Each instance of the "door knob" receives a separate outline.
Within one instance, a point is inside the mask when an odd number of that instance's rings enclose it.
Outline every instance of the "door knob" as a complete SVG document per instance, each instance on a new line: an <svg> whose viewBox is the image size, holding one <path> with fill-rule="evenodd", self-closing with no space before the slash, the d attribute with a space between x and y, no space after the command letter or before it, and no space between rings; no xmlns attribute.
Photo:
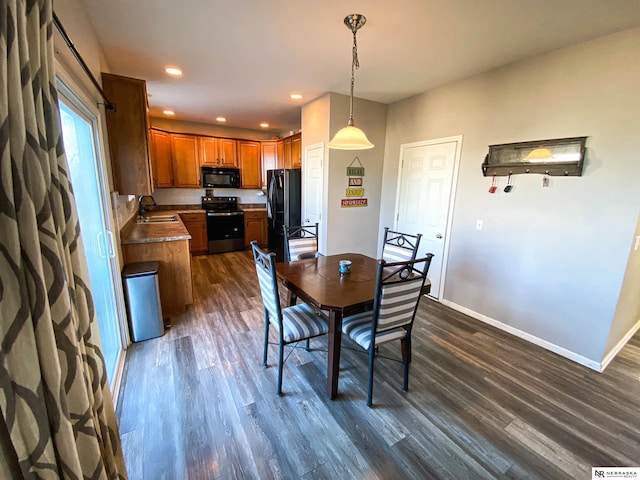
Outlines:
<svg viewBox="0 0 640 480"><path fill-rule="evenodd" d="M436 237L438 239L442 239L443 237L443 235L441 234L437 234Z"/></svg>

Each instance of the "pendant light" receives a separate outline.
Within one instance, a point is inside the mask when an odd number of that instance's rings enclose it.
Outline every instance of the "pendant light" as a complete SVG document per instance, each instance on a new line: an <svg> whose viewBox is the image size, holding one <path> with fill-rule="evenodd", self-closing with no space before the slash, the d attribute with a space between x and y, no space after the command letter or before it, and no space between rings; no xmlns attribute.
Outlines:
<svg viewBox="0 0 640 480"><path fill-rule="evenodd" d="M359 68L359 63L357 53L357 48L356 33L366 22L366 16L359 14L352 14L345 17L344 22L347 27L352 31L353 35L352 61L350 91L350 102L349 106L350 110L349 116L348 125L337 132L334 137L327 145L329 148L343 150L358 150L374 148L374 145L368 139L362 130L354 126L353 115L354 79L355 69Z"/></svg>

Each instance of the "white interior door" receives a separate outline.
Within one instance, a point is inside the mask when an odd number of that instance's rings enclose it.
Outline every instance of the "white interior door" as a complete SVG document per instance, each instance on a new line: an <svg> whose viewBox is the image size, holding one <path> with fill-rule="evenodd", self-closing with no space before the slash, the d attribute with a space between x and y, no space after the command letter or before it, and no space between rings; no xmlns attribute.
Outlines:
<svg viewBox="0 0 640 480"><path fill-rule="evenodd" d="M319 249L320 253L324 253L324 245L325 229L323 223L322 209L323 207L323 182L324 144L317 144L305 147L305 154L303 166L304 181L303 196L303 201L304 209L302 219L304 224L319 224Z"/></svg>
<svg viewBox="0 0 640 480"><path fill-rule="evenodd" d="M444 282L449 226L451 201L459 157L461 137L443 139L402 145L398 191L396 206L396 230L404 233L422 234L418 257L430 252L434 254L428 276L431 282L430 296L440 299Z"/></svg>

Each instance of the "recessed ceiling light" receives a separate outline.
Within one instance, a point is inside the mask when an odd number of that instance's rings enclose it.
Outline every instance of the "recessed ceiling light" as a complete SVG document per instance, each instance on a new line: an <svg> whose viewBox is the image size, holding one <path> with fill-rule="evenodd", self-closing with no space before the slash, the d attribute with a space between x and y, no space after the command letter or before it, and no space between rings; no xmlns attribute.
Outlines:
<svg viewBox="0 0 640 480"><path fill-rule="evenodd" d="M177 77L181 77L182 75L182 70L179 68L173 66L169 66L165 68L165 72L169 75Z"/></svg>
<svg viewBox="0 0 640 480"><path fill-rule="evenodd" d="M217 116L216 121L221 122L226 122L226 118L224 117L220 117L222 116L218 117Z"/></svg>
<svg viewBox="0 0 640 480"><path fill-rule="evenodd" d="M264 128L268 128L269 127L269 123L263 122L259 124L261 125L260 126Z"/></svg>
<svg viewBox="0 0 640 480"><path fill-rule="evenodd" d="M171 116L175 115L175 112L171 110L163 110L163 114Z"/></svg>
<svg viewBox="0 0 640 480"><path fill-rule="evenodd" d="M297 93L293 93L295 94L291 94L290 97L293 99L301 99L302 97L302 95Z"/></svg>

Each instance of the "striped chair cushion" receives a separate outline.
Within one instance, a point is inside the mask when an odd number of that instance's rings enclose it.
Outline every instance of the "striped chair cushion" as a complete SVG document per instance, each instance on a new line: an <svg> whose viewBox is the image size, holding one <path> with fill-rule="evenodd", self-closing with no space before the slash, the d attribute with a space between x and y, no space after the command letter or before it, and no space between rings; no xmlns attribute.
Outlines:
<svg viewBox="0 0 640 480"><path fill-rule="evenodd" d="M285 343L293 342L312 337L328 333L328 319L326 315L322 313L317 313L307 304L300 304L294 306L288 307L282 310L283 320L283 338ZM280 329L276 321L272 322L276 329Z"/></svg>
<svg viewBox="0 0 640 480"><path fill-rule="evenodd" d="M398 262L411 260L413 253L413 248L405 248L397 245L385 244L384 243L382 256L384 260L388 263Z"/></svg>
<svg viewBox="0 0 640 480"><path fill-rule="evenodd" d="M260 265L256 264L256 269L261 291L264 306L270 314L270 317L277 318L279 307L279 298L274 284L274 280L271 272Z"/></svg>
<svg viewBox="0 0 640 480"><path fill-rule="evenodd" d="M364 349L368 350L371 344L371 326L373 311L368 311L343 318L342 328L342 332ZM406 336L406 331L401 327L388 330L380 331L376 334L375 345L379 345L392 340L401 339Z"/></svg>
<svg viewBox="0 0 640 480"><path fill-rule="evenodd" d="M288 239L290 259L293 261L301 259L303 256L308 258L317 253L317 237L307 237L305 238L292 238Z"/></svg>
<svg viewBox="0 0 640 480"><path fill-rule="evenodd" d="M382 296L380 302L380 308L378 318L378 330L388 330L409 324L412 320L416 305L420 298L422 286L421 278L415 281L406 281L396 284L392 284L384 285L382 289Z"/></svg>

